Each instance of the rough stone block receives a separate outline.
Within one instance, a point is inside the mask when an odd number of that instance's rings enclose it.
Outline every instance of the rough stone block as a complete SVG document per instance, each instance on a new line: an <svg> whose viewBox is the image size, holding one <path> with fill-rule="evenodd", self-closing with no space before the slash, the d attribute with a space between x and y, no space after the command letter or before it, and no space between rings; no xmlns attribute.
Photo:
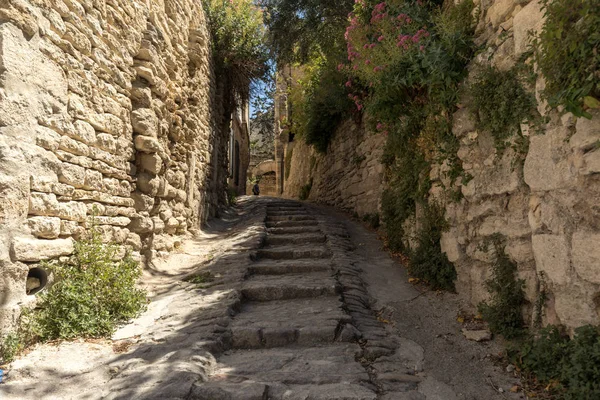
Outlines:
<svg viewBox="0 0 600 400"><path fill-rule="evenodd" d="M59 203L55 194L41 193L31 192L29 199L29 214L33 215L48 216L46 215L54 216L58 213Z"/></svg>
<svg viewBox="0 0 600 400"><path fill-rule="evenodd" d="M149 172L154 174L158 174L161 170L163 164L161 157L156 154L146 154L142 153L139 157L141 167L145 170Z"/></svg>
<svg viewBox="0 0 600 400"><path fill-rule="evenodd" d="M128 226L131 231L136 233L143 234L152 232L154 228L153 220L149 217L138 216L133 218L129 226Z"/></svg>
<svg viewBox="0 0 600 400"><path fill-rule="evenodd" d="M137 185L138 189L144 193L151 196L156 196L158 193L161 186L161 178L147 173L141 173L138 178Z"/></svg>
<svg viewBox="0 0 600 400"><path fill-rule="evenodd" d="M496 0L493 4L487 11L487 18L492 24L494 28L497 28L500 24L506 20L513 10L515 6L514 0Z"/></svg>
<svg viewBox="0 0 600 400"><path fill-rule="evenodd" d="M530 143L529 152L526 159L524 167L524 177L525 181L533 191L545 191L561 189L566 189L573 186L576 182L574 174L571 170L564 149L564 141L568 133L560 129L555 129L548 132L544 135L537 135L530 138Z"/></svg>
<svg viewBox="0 0 600 400"><path fill-rule="evenodd" d="M83 187L87 190L102 190L103 186L103 174L98 171L89 169L85 169L84 182Z"/></svg>
<svg viewBox="0 0 600 400"><path fill-rule="evenodd" d="M85 168L78 165L63 162L61 165L59 177L59 182L67 184L79 188L84 187L85 182L86 170Z"/></svg>
<svg viewBox="0 0 600 400"><path fill-rule="evenodd" d="M572 240L572 249L573 265L575 270L582 279L595 284L600 284L600 234L596 233L579 231L574 233Z"/></svg>
<svg viewBox="0 0 600 400"><path fill-rule="evenodd" d="M84 203L73 201L63 203L59 203L57 214L60 218L66 220L82 222L86 220L87 214L87 208Z"/></svg>
<svg viewBox="0 0 600 400"><path fill-rule="evenodd" d="M563 290L554 292L554 301L555 311L561 323L569 327L577 327L588 324L597 325L600 321L598 314L595 307L593 299L594 293L586 290L583 286L575 285L571 285Z"/></svg>
<svg viewBox="0 0 600 400"><path fill-rule="evenodd" d="M457 262L462 256L462 252L459 244L457 238L457 231L452 231L448 232L443 232L440 242L442 252L444 252L448 258L449 261L453 263Z"/></svg>
<svg viewBox="0 0 600 400"><path fill-rule="evenodd" d="M546 234L542 235L532 235L532 245L538 271L543 271L552 283L558 285L566 285L570 280L570 262L568 242L564 235L551 235Z"/></svg>
<svg viewBox="0 0 600 400"><path fill-rule="evenodd" d="M28 224L32 234L38 238L49 239L53 239L57 238L60 234L61 221L60 218L54 217L48 217L39 216L35 217L28 218Z"/></svg>
<svg viewBox="0 0 600 400"><path fill-rule="evenodd" d="M138 150L147 153L155 153L160 151L161 149L160 143L157 139L146 136L140 135L135 137L134 141L135 147Z"/></svg>
<svg viewBox="0 0 600 400"><path fill-rule="evenodd" d="M517 13L514 18L513 24L515 45L514 44L515 56L518 57L525 52L526 52L530 44L530 31L536 34L540 31L544 23L544 13L542 9L542 3L538 0L533 0Z"/></svg>
<svg viewBox="0 0 600 400"><path fill-rule="evenodd" d="M60 222L60 235L63 236L75 236L81 233L81 231L83 228L79 226L78 222L74 221L62 220Z"/></svg>
<svg viewBox="0 0 600 400"><path fill-rule="evenodd" d="M132 125L135 133L146 136L157 137L158 135L158 119L155 113L151 109L145 108L139 108L141 109L134 110L131 114Z"/></svg>
<svg viewBox="0 0 600 400"><path fill-rule="evenodd" d="M11 256L15 261L34 262L55 258L61 256L70 255L74 250L74 244L72 239L63 239L47 240L22 237L18 237L13 239L11 250Z"/></svg>

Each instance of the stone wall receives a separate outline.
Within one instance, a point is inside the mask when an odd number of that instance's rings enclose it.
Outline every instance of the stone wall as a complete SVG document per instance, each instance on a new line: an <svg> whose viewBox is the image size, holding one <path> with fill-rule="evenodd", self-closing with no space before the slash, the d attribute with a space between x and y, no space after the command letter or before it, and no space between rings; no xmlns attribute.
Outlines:
<svg viewBox="0 0 600 400"><path fill-rule="evenodd" d="M224 203L227 174L228 132L218 132L221 115L217 83L213 78L208 31L199 0L0 0L0 329L14 322L22 305L27 302L26 281L29 269L39 261L72 253L74 239L84 235L93 215L104 240L124 244L143 260L166 254L178 245L181 235L195 230Z"/></svg>
<svg viewBox="0 0 600 400"><path fill-rule="evenodd" d="M455 113L453 131L460 141L459 157L466 172L474 177L465 186L458 182L451 188L447 165L434 165L430 175L433 185L430 197L444 203L451 228L442 236L442 249L454 264L458 272L457 291L472 308L488 297L484 283L491 275L492 256L482 251L481 246L491 235L500 234L506 238L506 253L518 264L519 276L524 279L527 302L524 313L530 323L535 317L534 305L544 289L548 297L543 310L543 323L563 324L571 328L590 323L600 324L600 175L600 113L595 113L592 120L551 112L542 135L534 134L530 127L523 125L522 130L529 138L529 149L524 162L511 148L498 156L491 134L476 130L471 110L464 106ZM289 178L285 182L285 195L297 198L301 187L314 178L309 199L337 206L360 215L376 212L382 194L380 151L385 139L367 135L347 121L336 133L326 156L318 155L301 142L294 144ZM487 48L471 63L469 80L473 78L477 65L493 65L502 70L511 68L528 47L528 32L543 27L543 13L538 0L474 0L481 9L475 42ZM545 115L545 105L540 95L544 87L543 78L539 78L535 90L540 112ZM458 202L450 200L447 195L449 188L462 191L463 199ZM362 159L362 155L368 157L357 164L352 161Z"/></svg>
<svg viewBox="0 0 600 400"><path fill-rule="evenodd" d="M287 144L286 157L292 157L285 164L292 167L284 173L284 197L298 198L303 186L308 185L312 182L309 199L338 207L346 211L355 212L360 215L378 213L379 204L384 185L383 167L380 162L385 142L385 136L381 134L371 134L351 121L346 121L337 131L326 154L318 153L314 148L306 145L301 139Z"/></svg>

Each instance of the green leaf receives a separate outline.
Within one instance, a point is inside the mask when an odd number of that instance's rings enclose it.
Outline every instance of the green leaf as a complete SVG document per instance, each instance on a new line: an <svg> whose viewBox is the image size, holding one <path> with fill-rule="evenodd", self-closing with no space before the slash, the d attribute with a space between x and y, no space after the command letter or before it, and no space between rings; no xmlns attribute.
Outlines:
<svg viewBox="0 0 600 400"><path fill-rule="evenodd" d="M584 97L584 105L589 108L596 109L596 108L600 108L600 101L597 99L591 96L588 96Z"/></svg>

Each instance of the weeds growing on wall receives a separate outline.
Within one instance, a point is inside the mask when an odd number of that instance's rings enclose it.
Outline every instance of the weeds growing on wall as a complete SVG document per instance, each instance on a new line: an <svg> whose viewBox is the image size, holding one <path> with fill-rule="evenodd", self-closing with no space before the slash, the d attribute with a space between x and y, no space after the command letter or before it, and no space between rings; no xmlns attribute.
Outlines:
<svg viewBox="0 0 600 400"><path fill-rule="evenodd" d="M90 238L76 243L74 254L66 260L45 263L45 268L53 272L56 282L48 291L42 293L36 310L26 315L25 320L27 328L35 337L42 341L57 339L69 339L79 337L107 337L121 324L139 315L145 308L147 303L145 291L135 286L141 275L141 267L130 255L118 256L120 248L116 245L103 244L99 232L95 229L91 229Z"/></svg>
<svg viewBox="0 0 600 400"><path fill-rule="evenodd" d="M510 139L517 134L521 137L520 124L526 121L532 121L537 118L536 101L534 95L526 90L523 85L517 67L507 71L502 71L492 66L484 66L476 76L474 82L469 89L469 93L472 97L470 106L474 114L478 129L490 132L494 139L496 147L500 152L507 147Z"/></svg>
<svg viewBox="0 0 600 400"><path fill-rule="evenodd" d="M504 250L505 246L505 239L499 235L494 235L483 245L482 250L487 252L491 249L495 258L492 268L492 277L486 281L486 287L491 297L489 301L483 302L478 307L481 314L488 323L491 331L500 334L509 339L523 335L524 325L522 314L522 307L525 300L524 289L524 281L517 278L517 264L508 257Z"/></svg>
<svg viewBox="0 0 600 400"><path fill-rule="evenodd" d="M329 143L338 125L349 116L352 104L347 97L347 92L344 86L346 77L334 67L335 61L325 58L322 54L314 55L305 65L296 68L302 68L302 75L290 90L290 98L293 105L292 122L292 132L304 140L307 144L312 145L321 153L325 153Z"/></svg>
<svg viewBox="0 0 600 400"><path fill-rule="evenodd" d="M439 240L445 225L442 212L434 205L428 205L430 163L446 161L450 166L453 181L464 175L460 161L456 155L459 145L451 131L453 114L458 100L458 86L466 74L466 66L474 54L473 35L474 25L472 1L464 1L459 5L451 5L443 10L440 2L394 0L386 2L358 0L346 33L349 63L341 68L349 75L347 87L357 89L351 96L357 110L365 109L369 126L388 137L382 162L387 168L388 189L384 192L382 202L383 219L390 249L406 251L410 256L411 273L429 282L435 287L453 290L456 273L452 265L441 251ZM415 249L405 248L403 223L414 214L417 204L426 210Z"/></svg>
<svg viewBox="0 0 600 400"><path fill-rule="evenodd" d="M526 374L546 386L548 390L555 393L558 398L569 400L594 399L600 398L600 334L600 328L588 325L576 329L572 340L558 327L552 325L542 329L538 334L529 336L520 342L513 344L508 351L509 357Z"/></svg>
<svg viewBox="0 0 600 400"><path fill-rule="evenodd" d="M410 265L409 270L412 275L428 283L434 289L440 289L450 291L454 291L455 287L454 282L457 276L454 266L448 259L445 253L441 251L440 243L441 235L448 227L447 223L444 216L444 210L441 206L434 203L430 205L425 205L423 211L423 215L420 221L420 228L415 239L416 243L415 247L410 253Z"/></svg>
<svg viewBox="0 0 600 400"><path fill-rule="evenodd" d="M542 0L546 18L545 24L538 38L534 39L535 59L546 81L546 87L544 91L550 106L555 107L561 105L577 116L592 117L588 110L592 108L600 108L600 41L600 0Z"/></svg>

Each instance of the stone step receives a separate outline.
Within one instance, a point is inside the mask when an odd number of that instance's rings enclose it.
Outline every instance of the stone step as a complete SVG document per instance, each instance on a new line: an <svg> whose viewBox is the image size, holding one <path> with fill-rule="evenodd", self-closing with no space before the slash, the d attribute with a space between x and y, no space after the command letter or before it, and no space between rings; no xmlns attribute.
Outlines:
<svg viewBox="0 0 600 400"><path fill-rule="evenodd" d="M315 221L315 217L311 215L295 214L272 215L269 212L267 215L267 222L288 221Z"/></svg>
<svg viewBox="0 0 600 400"><path fill-rule="evenodd" d="M322 296L333 296L338 294L338 292L335 279L328 273L324 272L317 272L309 274L265 275L255 275L249 278L242 286L242 294L247 301L265 301L307 298Z"/></svg>
<svg viewBox="0 0 600 400"><path fill-rule="evenodd" d="M265 302L252 302L244 304L240 313L236 315L231 325L232 341L232 347L245 349L254 348L267 348L280 347L295 344L310 346L319 343L332 343L336 338L336 334L341 331L341 327L351 322L351 317L341 309L342 303L338 296L322 296L317 298L301 299Z"/></svg>
<svg viewBox="0 0 600 400"><path fill-rule="evenodd" d="M309 243L324 243L326 240L326 236L321 233L309 233L307 234L285 235L286 236L278 235L268 235L266 240L266 244L271 246L276 245L304 244Z"/></svg>
<svg viewBox="0 0 600 400"><path fill-rule="evenodd" d="M208 382L199 382L195 384L188 398L198 400L214 400L218 399L243 400L373 400L377 398L374 387L370 384L367 372L354 358L361 352L358 344L340 343L309 348L300 348L296 346L285 348L250 350L236 350L227 352L220 358L218 366Z"/></svg>
<svg viewBox="0 0 600 400"><path fill-rule="evenodd" d="M270 216L279 216L292 215L290 214L297 215L308 215L308 211L304 209L300 208L296 209L289 208L291 209L283 209L285 210L278 209L274 210L270 209L267 211L267 215Z"/></svg>
<svg viewBox="0 0 600 400"><path fill-rule="evenodd" d="M249 266L248 270L250 274L261 275L278 275L298 273L306 273L324 271L331 271L330 261L325 259L321 260L316 259L314 260L262 260L252 264Z"/></svg>
<svg viewBox="0 0 600 400"><path fill-rule="evenodd" d="M217 382L195 383L190 394L186 399L191 400L315 400L377 400L377 394L365 385L354 383L342 383L314 385L288 385L269 382L265 383L250 380L242 382ZM387 397L386 399L410 400L422 398L420 397Z"/></svg>
<svg viewBox="0 0 600 400"><path fill-rule="evenodd" d="M321 258L329 258L332 254L330 250L326 247L321 245L298 245L300 246L286 245L288 246L267 247L257 250L256 255L257 259L264 259L287 260L295 259L314 258L318 259Z"/></svg>
<svg viewBox="0 0 600 400"><path fill-rule="evenodd" d="M298 227L317 226L319 221L313 220L304 220L300 221L296 220L288 220L286 221L267 221L266 224L267 228L293 227Z"/></svg>
<svg viewBox="0 0 600 400"><path fill-rule="evenodd" d="M228 351L221 356L214 372L222 379L235 378L243 378L259 382L276 382L292 385L350 383L369 382L368 372L354 359L361 350L359 345L354 343L336 343L306 347L292 346L280 348Z"/></svg>
<svg viewBox="0 0 600 400"><path fill-rule="evenodd" d="M276 203L272 203L267 205L267 210L286 209L304 209L303 205L299 203L289 202L278 202Z"/></svg>
<svg viewBox="0 0 600 400"><path fill-rule="evenodd" d="M318 226L292 226L290 227L285 227L269 228L267 232L271 235L279 235L300 234L322 232Z"/></svg>

